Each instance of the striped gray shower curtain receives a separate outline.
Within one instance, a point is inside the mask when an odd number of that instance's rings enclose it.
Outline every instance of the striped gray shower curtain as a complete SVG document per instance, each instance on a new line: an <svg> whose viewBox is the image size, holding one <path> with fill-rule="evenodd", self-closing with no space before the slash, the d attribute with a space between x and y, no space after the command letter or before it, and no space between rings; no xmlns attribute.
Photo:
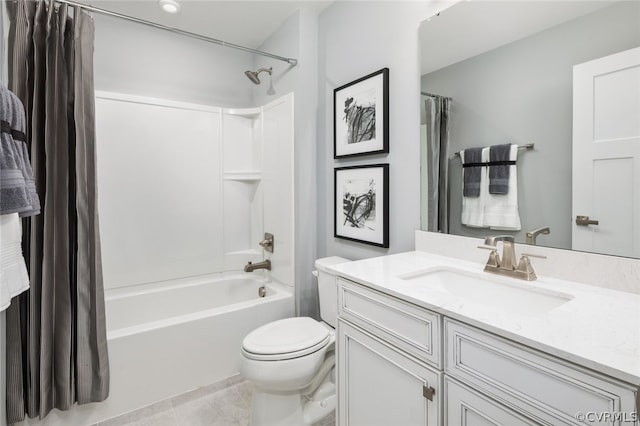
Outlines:
<svg viewBox="0 0 640 426"><path fill-rule="evenodd" d="M7 417L9 423L21 421L26 416L43 418L54 408L66 410L74 404L102 401L108 397L109 375L96 188L96 163L94 117L93 60L94 28L92 18L85 12L51 2L28 0L9 0L7 4L11 24L9 38L9 87L23 102L27 115L27 134L36 187L42 203L42 214L23 222L23 249L30 277L31 290L15 298L7 312Z"/></svg>
<svg viewBox="0 0 640 426"><path fill-rule="evenodd" d="M449 233L449 146L450 132L451 98L430 94L423 93L424 107L426 115L426 145L428 182L427 193L428 217L426 230L434 232Z"/></svg>

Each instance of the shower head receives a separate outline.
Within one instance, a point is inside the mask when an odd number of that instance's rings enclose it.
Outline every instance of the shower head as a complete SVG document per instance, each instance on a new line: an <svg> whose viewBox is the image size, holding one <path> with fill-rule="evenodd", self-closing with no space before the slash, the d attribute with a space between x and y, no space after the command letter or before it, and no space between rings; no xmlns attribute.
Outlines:
<svg viewBox="0 0 640 426"><path fill-rule="evenodd" d="M250 70L245 71L245 74L254 84L259 85L261 82L259 78L259 74L263 72L267 72L270 76L272 73L272 67L268 68L261 68L256 71L248 71Z"/></svg>

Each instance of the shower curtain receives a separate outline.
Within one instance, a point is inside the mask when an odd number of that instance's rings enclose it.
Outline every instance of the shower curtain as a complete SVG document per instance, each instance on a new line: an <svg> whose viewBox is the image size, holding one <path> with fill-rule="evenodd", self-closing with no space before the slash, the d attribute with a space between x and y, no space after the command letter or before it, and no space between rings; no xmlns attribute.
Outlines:
<svg viewBox="0 0 640 426"><path fill-rule="evenodd" d="M426 118L427 166L428 179L427 190L427 200L428 208L427 231L449 233L449 190L448 186L449 160L449 142L451 99L443 96L423 93Z"/></svg>
<svg viewBox="0 0 640 426"><path fill-rule="evenodd" d="M7 5L11 24L9 38L9 87L23 101L27 114L27 134L37 190L43 203L42 214L23 222L23 250L30 276L31 290L15 298L7 313L7 421L11 423L23 420L25 416L43 418L54 408L66 410L74 404L101 401L108 397L109 373L96 190L96 162L94 120L93 56L93 21L85 12L52 2L25 0L8 0Z"/></svg>

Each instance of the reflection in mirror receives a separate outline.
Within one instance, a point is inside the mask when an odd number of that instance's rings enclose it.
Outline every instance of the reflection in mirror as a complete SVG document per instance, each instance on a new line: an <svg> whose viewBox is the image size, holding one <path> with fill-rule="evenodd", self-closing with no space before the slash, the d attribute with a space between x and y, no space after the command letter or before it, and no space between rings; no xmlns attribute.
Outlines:
<svg viewBox="0 0 640 426"><path fill-rule="evenodd" d="M421 154L422 230L478 237L500 234L514 235L517 242L640 258L640 24L640 3L635 1L522 1L516 2L480 1L457 3L421 24L420 33L422 49ZM470 149L506 144L522 146L534 144L533 151L509 147L481 150ZM491 161L492 167L477 165ZM476 187L483 188L475 197Z"/></svg>

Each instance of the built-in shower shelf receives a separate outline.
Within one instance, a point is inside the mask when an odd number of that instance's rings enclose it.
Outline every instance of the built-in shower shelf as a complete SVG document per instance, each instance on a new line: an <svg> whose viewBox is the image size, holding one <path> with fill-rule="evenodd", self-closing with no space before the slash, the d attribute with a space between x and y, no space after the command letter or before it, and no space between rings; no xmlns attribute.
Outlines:
<svg viewBox="0 0 640 426"><path fill-rule="evenodd" d="M242 108L238 109L223 109L224 114L239 116L249 118L256 118L260 116L261 112L261 108Z"/></svg>
<svg viewBox="0 0 640 426"><path fill-rule="evenodd" d="M262 178L262 172L224 172L224 180L243 181L260 181Z"/></svg>
<svg viewBox="0 0 640 426"><path fill-rule="evenodd" d="M245 250L240 250L226 253L226 255L247 255L254 256L252 255L261 256L263 252L252 249L247 249Z"/></svg>

